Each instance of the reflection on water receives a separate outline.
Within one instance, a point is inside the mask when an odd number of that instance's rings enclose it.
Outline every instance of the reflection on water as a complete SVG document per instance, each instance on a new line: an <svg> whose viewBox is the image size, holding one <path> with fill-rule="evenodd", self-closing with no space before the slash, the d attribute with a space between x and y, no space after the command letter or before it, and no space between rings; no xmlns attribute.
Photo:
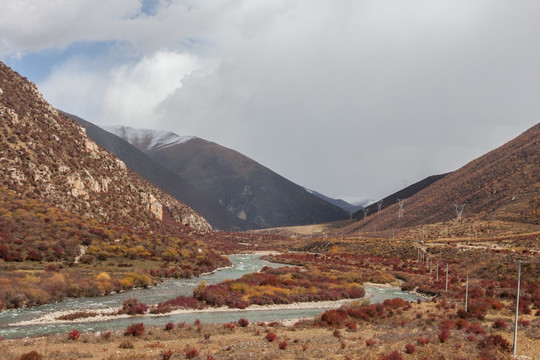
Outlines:
<svg viewBox="0 0 540 360"><path fill-rule="evenodd" d="M140 317L88 323L53 324L26 326L10 326L8 325L41 317L45 314L58 311L82 309L97 309L121 307L123 301L130 298L136 298L140 301L150 305L182 295L191 295L196 286L203 280L210 284L216 283L229 279L239 278L245 274L258 271L264 266L282 266L278 264L273 264L260 259L260 255L243 254L229 256L230 261L234 264L232 268L224 269L211 274L191 279L171 279L153 288L129 291L104 297L68 299L58 303L29 308L4 311L0 315L0 337L13 338L67 332L76 328L80 331L99 331L125 328L130 324L137 322L143 322L147 325L157 325L162 326L168 322L182 322L191 323L197 319L206 323L221 323L235 321L242 317L247 318L250 322L263 321L276 321L286 319L293 319L313 316L323 311L319 309L269 310L253 311L215 312L180 314L157 317ZM416 296L392 288L368 287L364 288L372 303L379 302L392 298L400 297L408 301L416 301Z"/></svg>

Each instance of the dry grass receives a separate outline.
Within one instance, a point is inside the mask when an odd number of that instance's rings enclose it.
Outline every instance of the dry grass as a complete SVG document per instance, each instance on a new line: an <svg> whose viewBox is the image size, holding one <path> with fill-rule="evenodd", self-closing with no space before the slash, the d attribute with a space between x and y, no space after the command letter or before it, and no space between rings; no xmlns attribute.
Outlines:
<svg viewBox="0 0 540 360"><path fill-rule="evenodd" d="M251 323L248 327L237 327L232 331L220 325L204 324L200 326L192 325L167 331L162 327L148 329L143 337L130 337L131 346L125 346L126 338L121 331L116 331L106 340L98 333L82 334L79 340L69 342L67 334L20 340L4 340L0 342L0 351L6 360L18 359L21 355L36 349L46 359L161 359L164 351L170 350L174 351L173 359L186 359L186 350L194 348L200 355L195 359L205 359L210 353L217 359L377 359L393 350L398 350L405 359L439 359L443 355L448 359L477 359L480 353L479 342L467 340L468 334L465 329L451 329L449 340L441 344L437 337L442 322L450 313L434 303L413 304L410 310L396 313L390 317L372 322L358 322L358 330L350 330L345 327L336 332L333 327L316 327L311 320L290 326ZM540 352L540 322L537 318L527 329L519 329L519 354L528 356L532 359L537 359ZM513 331L491 329L491 319L482 324L488 334L499 334L511 343ZM494 359L510 359L509 354L495 352L490 355ZM270 330L278 335L274 342L267 342L266 335ZM413 354L405 354L405 348L410 342L416 348ZM430 339L428 345L419 345L416 341L421 337ZM367 339L374 339L374 344L370 346L365 345ZM285 350L280 349L280 345L284 340L288 344ZM424 314L421 318L416 317L417 312Z"/></svg>

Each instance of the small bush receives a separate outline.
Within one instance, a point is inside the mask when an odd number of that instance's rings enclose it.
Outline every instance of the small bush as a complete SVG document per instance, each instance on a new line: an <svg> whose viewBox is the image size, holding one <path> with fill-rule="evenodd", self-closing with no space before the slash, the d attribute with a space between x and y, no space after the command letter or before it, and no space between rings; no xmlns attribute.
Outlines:
<svg viewBox="0 0 540 360"><path fill-rule="evenodd" d="M171 349L166 350L162 351L162 360L167 360L171 359L171 358L174 353Z"/></svg>
<svg viewBox="0 0 540 360"><path fill-rule="evenodd" d="M266 336L266 340L269 342L273 342L277 337L277 335L276 334L272 332L268 332Z"/></svg>
<svg viewBox="0 0 540 360"><path fill-rule="evenodd" d="M134 323L127 327L124 333L125 336L133 336L135 337L144 335L145 331L145 327L143 323Z"/></svg>
<svg viewBox="0 0 540 360"><path fill-rule="evenodd" d="M279 349L283 350L287 350L286 349L288 345L289 344L285 341L281 341L279 344Z"/></svg>
<svg viewBox="0 0 540 360"><path fill-rule="evenodd" d="M240 318L237 323L241 327L247 327L249 325L249 321L248 320L244 318Z"/></svg>
<svg viewBox="0 0 540 360"><path fill-rule="evenodd" d="M376 340L372 338L368 339L367 340L366 338L365 343L367 347L371 347L375 345L376 344Z"/></svg>
<svg viewBox="0 0 540 360"><path fill-rule="evenodd" d="M447 329L442 329L438 336L439 340L441 343L445 343L448 339L450 336L450 331Z"/></svg>
<svg viewBox="0 0 540 360"><path fill-rule="evenodd" d="M382 356L380 359L381 360L404 360L402 355L396 350Z"/></svg>
<svg viewBox="0 0 540 360"><path fill-rule="evenodd" d="M340 338L341 337L341 333L339 329L335 329L333 333L333 336L337 338Z"/></svg>
<svg viewBox="0 0 540 360"><path fill-rule="evenodd" d="M199 351L197 349L193 348L187 348L185 354L186 359L192 359L198 356L199 355Z"/></svg>
<svg viewBox="0 0 540 360"><path fill-rule="evenodd" d="M492 326L496 329L501 329L503 330L508 328L508 326L506 322L502 319L499 319L495 320Z"/></svg>
<svg viewBox="0 0 540 360"><path fill-rule="evenodd" d="M341 309L338 309L334 310L328 310L324 312L321 316L321 321L322 321L331 326L334 326L341 327L344 321L346 320L347 316L347 312Z"/></svg>
<svg viewBox="0 0 540 360"><path fill-rule="evenodd" d="M75 329L74 330L68 333L68 339L71 340L75 340L79 339L80 335L79 331Z"/></svg>
<svg viewBox="0 0 540 360"><path fill-rule="evenodd" d="M479 344L480 348L484 349L488 348L497 348L502 351L509 352L512 350L512 347L508 341L501 336L497 334L495 335L490 335L479 341Z"/></svg>
<svg viewBox="0 0 540 360"><path fill-rule="evenodd" d="M112 332L110 331L106 331L102 333L101 332L100 338L101 336L101 339L109 341L112 337Z"/></svg>
<svg viewBox="0 0 540 360"><path fill-rule="evenodd" d="M164 330L168 331L173 330L175 326L174 323L170 322L168 322L165 326Z"/></svg>
<svg viewBox="0 0 540 360"><path fill-rule="evenodd" d="M224 328L232 331L235 330L236 327L234 323L226 323L222 326L224 326Z"/></svg>
<svg viewBox="0 0 540 360"><path fill-rule="evenodd" d="M423 346L428 344L430 343L430 339L426 337L420 337L422 338L418 338L417 341L418 344Z"/></svg>
<svg viewBox="0 0 540 360"><path fill-rule="evenodd" d="M405 351L407 354L411 354L415 352L416 351L416 347L411 343L407 343L405 347Z"/></svg>
<svg viewBox="0 0 540 360"><path fill-rule="evenodd" d="M522 319L518 319L518 325L521 326L525 327L529 326L531 322L528 320Z"/></svg>
<svg viewBox="0 0 540 360"><path fill-rule="evenodd" d="M43 356L36 351L34 349L33 351L20 355L22 356L18 359L21 360L42 360L43 358Z"/></svg>

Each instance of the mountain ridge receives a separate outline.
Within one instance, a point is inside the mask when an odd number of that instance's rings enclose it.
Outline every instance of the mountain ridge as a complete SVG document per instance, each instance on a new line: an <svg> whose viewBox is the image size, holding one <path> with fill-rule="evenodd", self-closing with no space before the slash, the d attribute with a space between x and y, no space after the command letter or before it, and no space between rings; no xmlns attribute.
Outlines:
<svg viewBox="0 0 540 360"><path fill-rule="evenodd" d="M237 217L255 224L255 228L308 224L340 220L348 217L349 213L342 209L323 200L253 160L236 151L203 139L195 137L184 142L165 147L159 146L149 149L141 144L139 149L151 158L204 191ZM115 133L121 136L122 132Z"/></svg>
<svg viewBox="0 0 540 360"><path fill-rule="evenodd" d="M199 189L187 181L151 159L136 147L122 138L75 115L61 112L86 128L87 133L96 143L109 151L123 161L130 168L152 183L185 203L198 212L205 215L205 217L216 230L245 230L254 226L234 216L214 200L208 197ZM161 137L170 145L186 139L175 134L169 133L175 136ZM140 141L138 145L145 146L144 141Z"/></svg>

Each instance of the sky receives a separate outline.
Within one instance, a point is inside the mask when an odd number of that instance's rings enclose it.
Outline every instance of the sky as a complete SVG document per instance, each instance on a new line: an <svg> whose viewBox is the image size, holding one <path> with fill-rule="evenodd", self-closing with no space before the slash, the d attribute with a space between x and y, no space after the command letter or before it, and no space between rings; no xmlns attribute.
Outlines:
<svg viewBox="0 0 540 360"><path fill-rule="evenodd" d="M352 201L360 199L377 200L430 175L452 171L507 142L540 121L540 2L533 0L514 1L480 0L242 0L0 0L0 60L37 84L46 99L55 107L100 125L123 125L172 131L180 135L195 135L238 151L296 183L326 195Z"/></svg>

